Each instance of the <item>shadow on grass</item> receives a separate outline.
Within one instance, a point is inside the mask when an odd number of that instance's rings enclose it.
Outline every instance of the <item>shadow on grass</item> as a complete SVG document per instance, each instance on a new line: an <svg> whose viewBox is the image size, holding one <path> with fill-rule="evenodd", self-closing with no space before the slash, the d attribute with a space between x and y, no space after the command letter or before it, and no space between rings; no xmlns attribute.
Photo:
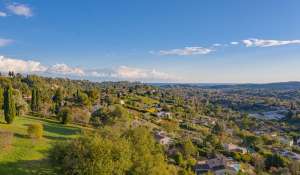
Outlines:
<svg viewBox="0 0 300 175"><path fill-rule="evenodd" d="M71 135L75 135L81 132L81 129L77 127L71 126L63 125L57 121L52 120L44 118L31 117L29 116L26 118L29 118L36 121L42 121L43 123L44 131L58 135L62 135L62 137ZM25 126L28 126L30 124L25 124ZM50 137L49 135L48 137Z"/></svg>
<svg viewBox="0 0 300 175"><path fill-rule="evenodd" d="M73 127L66 126L59 124L55 124L55 125L48 123L44 123L44 130L48 132L55 133L53 134L66 135L64 136L69 135L73 135L78 134L81 130L81 129Z"/></svg>
<svg viewBox="0 0 300 175"><path fill-rule="evenodd" d="M46 160L19 160L21 161L0 163L0 174L3 175L55 175L55 169L51 167L48 161Z"/></svg>
<svg viewBox="0 0 300 175"><path fill-rule="evenodd" d="M20 138L29 138L28 135L21 134L17 133L14 133L14 136Z"/></svg>

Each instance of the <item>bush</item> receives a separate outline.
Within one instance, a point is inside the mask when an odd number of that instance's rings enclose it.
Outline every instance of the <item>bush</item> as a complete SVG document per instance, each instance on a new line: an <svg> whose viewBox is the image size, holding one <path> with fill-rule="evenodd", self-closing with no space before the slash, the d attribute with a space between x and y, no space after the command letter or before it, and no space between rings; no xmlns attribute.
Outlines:
<svg viewBox="0 0 300 175"><path fill-rule="evenodd" d="M57 171L57 174L68 175L94 174L105 175L122 175L126 174L135 175L141 174L150 175L170 175L176 174L174 167L168 165L163 154L161 147L157 144L148 130L144 128L137 128L123 132L120 131L112 132L112 128L107 128L108 130L102 133L92 134L86 134L81 137L72 140L68 142L61 142L52 148L49 155L50 157L50 161Z"/></svg>
<svg viewBox="0 0 300 175"><path fill-rule="evenodd" d="M86 124L84 125L88 124L90 119L91 115L89 111L87 110L88 109L75 107L73 108L72 109L73 122L82 124Z"/></svg>
<svg viewBox="0 0 300 175"><path fill-rule="evenodd" d="M30 124L28 127L27 131L28 135L30 138L34 138L38 139L42 138L43 134L43 125L39 123L35 123L37 124Z"/></svg>
<svg viewBox="0 0 300 175"><path fill-rule="evenodd" d="M64 108L59 112L58 116L60 119L62 123L62 124L66 124L72 122L73 118L72 117L72 111L68 108Z"/></svg>
<svg viewBox="0 0 300 175"><path fill-rule="evenodd" d="M10 148L8 147L10 147L12 143L13 137L14 136L12 132L6 131L0 131L0 139L1 137L0 142L0 149Z"/></svg>

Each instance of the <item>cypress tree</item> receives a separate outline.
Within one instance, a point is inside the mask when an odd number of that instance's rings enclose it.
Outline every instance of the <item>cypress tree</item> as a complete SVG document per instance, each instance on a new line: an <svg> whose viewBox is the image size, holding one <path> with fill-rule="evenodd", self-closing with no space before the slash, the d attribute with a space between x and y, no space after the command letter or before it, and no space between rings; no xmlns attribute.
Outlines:
<svg viewBox="0 0 300 175"><path fill-rule="evenodd" d="M31 110L37 112L35 111L39 111L40 105L40 96L39 92L37 88L33 88L32 91L31 107Z"/></svg>
<svg viewBox="0 0 300 175"><path fill-rule="evenodd" d="M36 102L35 100L36 104L35 107L36 105L36 111L39 111L40 109L40 93L38 89L36 89Z"/></svg>
<svg viewBox="0 0 300 175"><path fill-rule="evenodd" d="M36 90L34 87L32 90L31 104L31 109L32 111L36 111Z"/></svg>
<svg viewBox="0 0 300 175"><path fill-rule="evenodd" d="M4 98L3 94L4 94L3 88L0 87L0 109L3 109Z"/></svg>
<svg viewBox="0 0 300 175"><path fill-rule="evenodd" d="M10 85L9 87L5 89L4 94L4 110L5 120L8 124L12 123L16 115L16 111L14 99L13 100L12 88Z"/></svg>

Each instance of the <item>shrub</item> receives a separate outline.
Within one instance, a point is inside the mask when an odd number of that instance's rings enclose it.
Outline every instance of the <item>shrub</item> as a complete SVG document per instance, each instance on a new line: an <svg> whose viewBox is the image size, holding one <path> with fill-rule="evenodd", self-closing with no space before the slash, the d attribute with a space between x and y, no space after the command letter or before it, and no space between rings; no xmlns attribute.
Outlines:
<svg viewBox="0 0 300 175"><path fill-rule="evenodd" d="M157 144L148 130L143 128L135 128L135 129L123 132L119 131L115 132L111 132L112 128L107 128L108 130L102 133L92 134L86 134L81 137L63 143L61 142L50 150L50 161L57 171L57 174L68 175L94 174L105 175L122 175L126 174L135 175L141 174L150 175L172 175L177 173L173 166L169 166L165 160L161 147Z"/></svg>
<svg viewBox="0 0 300 175"><path fill-rule="evenodd" d="M88 110L84 108L75 107L73 108L72 109L73 122L83 124L88 124L90 120L91 115L89 111Z"/></svg>
<svg viewBox="0 0 300 175"><path fill-rule="evenodd" d="M0 149L4 149L10 147L12 143L13 137L14 136L12 132L6 131L0 131L0 139L1 137L0 142Z"/></svg>
<svg viewBox="0 0 300 175"><path fill-rule="evenodd" d="M66 124L72 122L73 118L72 117L72 111L68 108L64 108L59 112L58 116L60 119L62 123L62 124Z"/></svg>
<svg viewBox="0 0 300 175"><path fill-rule="evenodd" d="M38 139L42 138L43 132L43 125L39 123L35 123L37 124L30 124L28 127L27 131L28 135L30 138L34 138Z"/></svg>

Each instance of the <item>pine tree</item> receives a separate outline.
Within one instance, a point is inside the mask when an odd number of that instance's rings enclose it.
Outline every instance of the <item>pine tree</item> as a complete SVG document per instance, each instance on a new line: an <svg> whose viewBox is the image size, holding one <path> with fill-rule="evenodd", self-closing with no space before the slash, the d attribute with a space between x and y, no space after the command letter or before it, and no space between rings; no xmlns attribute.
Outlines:
<svg viewBox="0 0 300 175"><path fill-rule="evenodd" d="M10 85L9 87L5 89L4 94L4 108L5 120L8 124L12 123L16 115L16 110L14 101L12 92L12 88Z"/></svg>

